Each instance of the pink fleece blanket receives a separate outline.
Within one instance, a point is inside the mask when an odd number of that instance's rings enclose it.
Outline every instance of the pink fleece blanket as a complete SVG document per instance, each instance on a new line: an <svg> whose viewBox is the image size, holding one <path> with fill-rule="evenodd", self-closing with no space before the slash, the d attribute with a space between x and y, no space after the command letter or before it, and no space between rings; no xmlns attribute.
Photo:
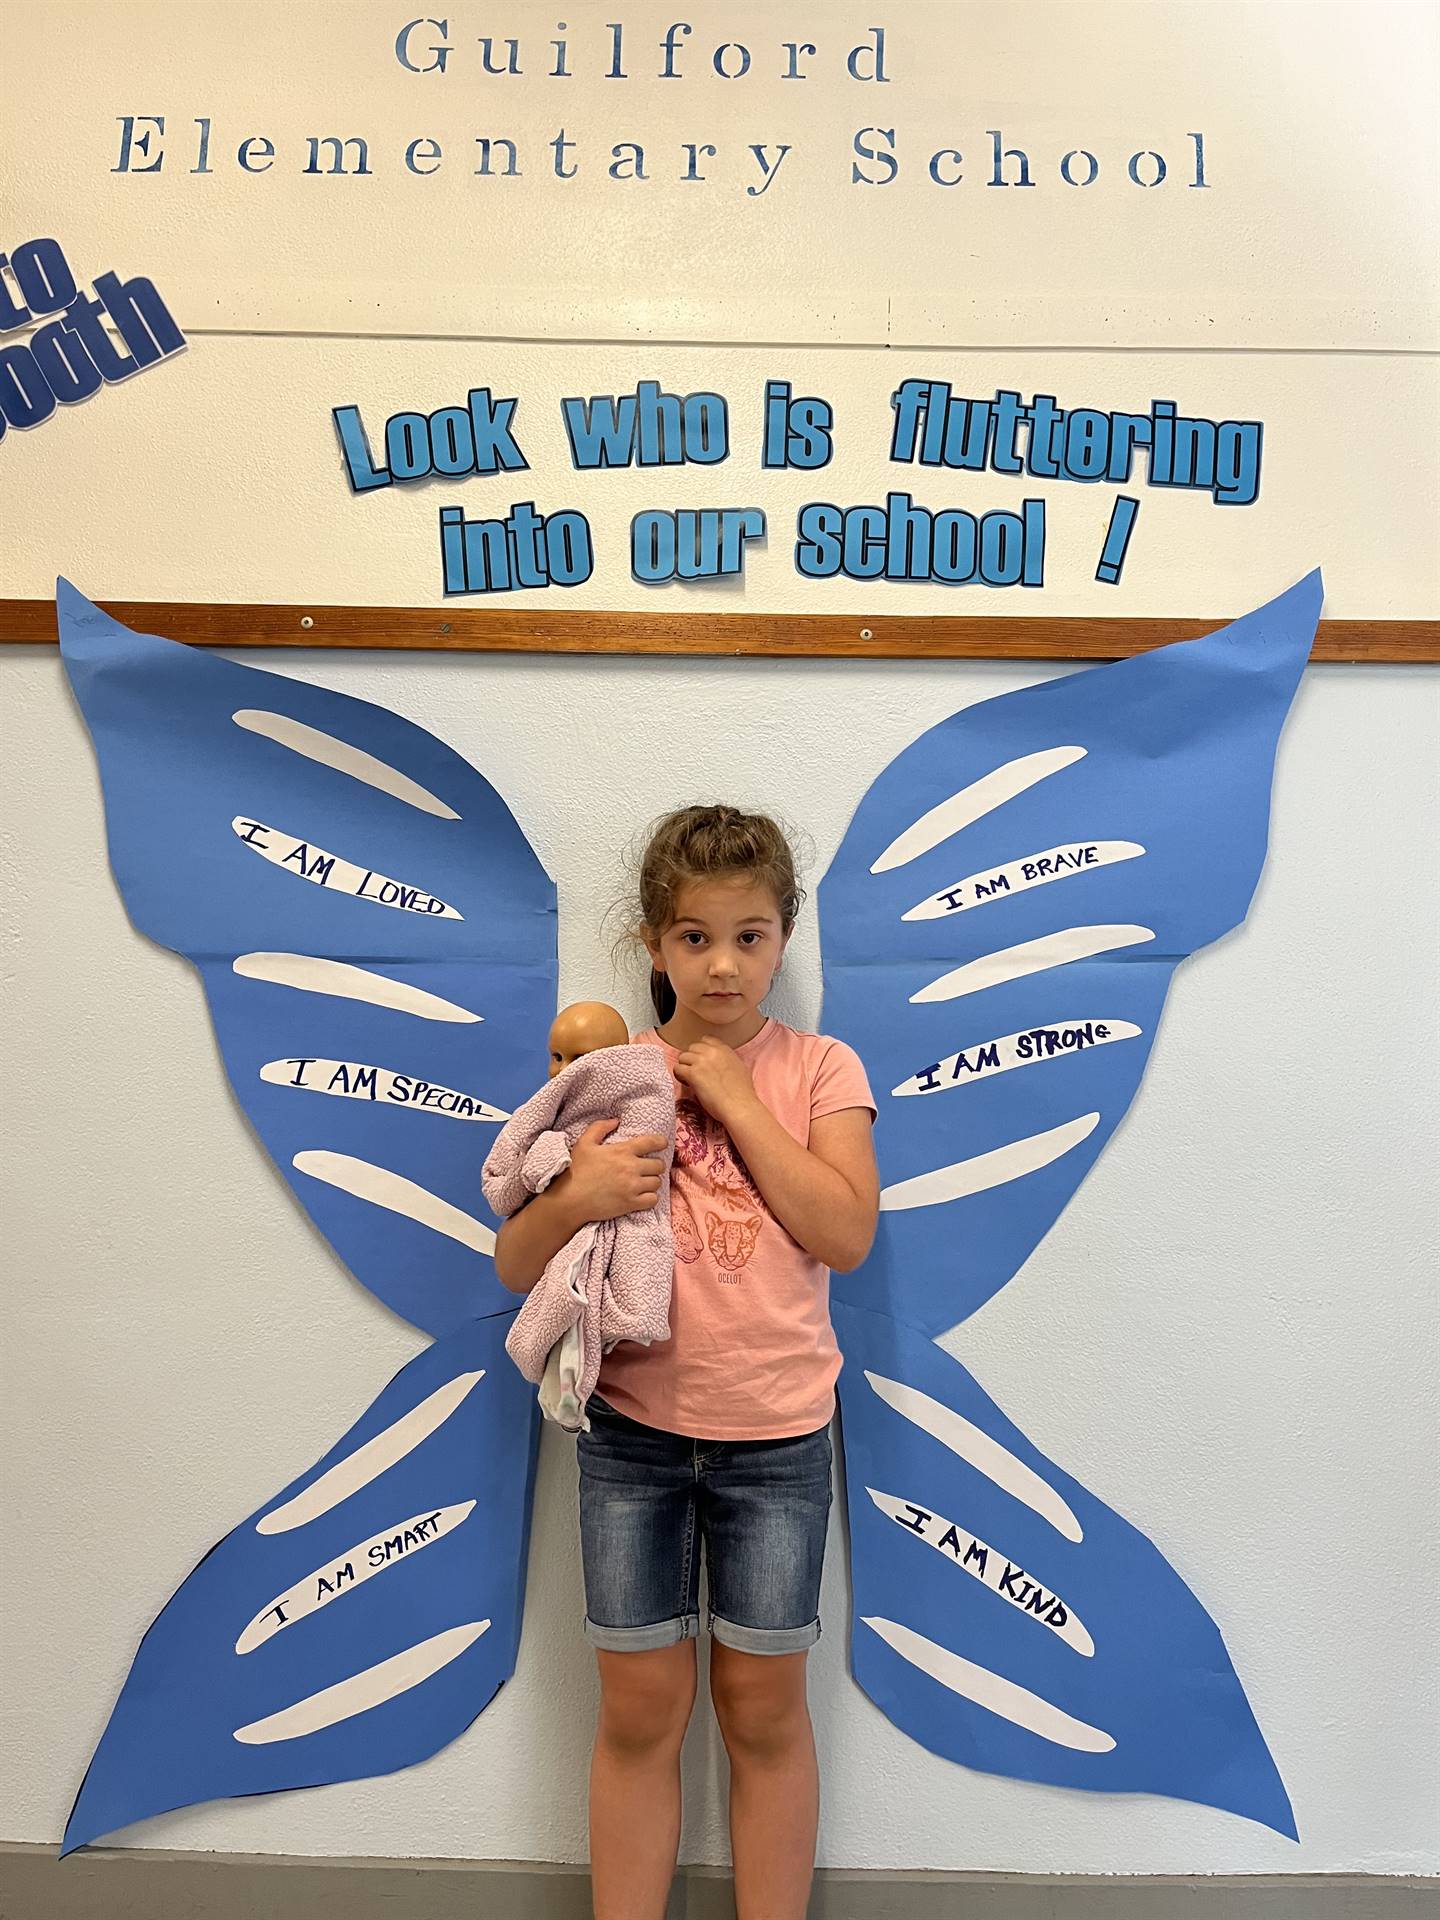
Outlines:
<svg viewBox="0 0 1440 1920"><path fill-rule="evenodd" d="M598 1050L573 1062L533 1096L504 1125L483 1165L481 1187L496 1214L507 1218L569 1166L572 1143L596 1120L616 1116L620 1123L608 1139L619 1141L645 1133L666 1138L660 1194L655 1205L645 1211L583 1226L551 1259L516 1317L506 1341L507 1351L525 1376L540 1386L541 1411L569 1430L589 1430L584 1405L595 1385L603 1354L622 1339L648 1344L670 1338L669 1311L674 1265L668 1178L675 1136L674 1086L663 1052L652 1045L632 1044Z"/></svg>

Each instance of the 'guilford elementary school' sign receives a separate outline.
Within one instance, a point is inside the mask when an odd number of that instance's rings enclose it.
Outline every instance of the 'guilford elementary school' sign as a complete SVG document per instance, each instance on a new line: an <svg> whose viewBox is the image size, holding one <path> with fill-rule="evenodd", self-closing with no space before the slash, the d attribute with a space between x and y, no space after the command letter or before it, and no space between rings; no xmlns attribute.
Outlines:
<svg viewBox="0 0 1440 1920"><path fill-rule="evenodd" d="M47 152L63 124L67 163L9 182L13 235L62 234L72 257L140 259L178 309L222 327L554 337L1013 345L1422 346L1436 296L1434 255L1397 221L1394 178L1423 173L1435 134L1393 9L1335 6L1307 13L1302 44L1256 49L1257 38L1294 31L1295 8L1193 0L1101 9L1016 0L1002 9L918 0L891 12L863 3L584 8L466 7L428 16L387 0L257 0L196 15L159 0L117 0L67 18L67 58L56 61L52 10L25 11L9 23L10 52L28 84L7 103L16 152ZM1328 99L1323 139L1313 125L1315 88L1268 86L1277 64L1339 68L1346 35L1396 41L1369 89ZM1323 208L1324 248L1296 207Z"/></svg>

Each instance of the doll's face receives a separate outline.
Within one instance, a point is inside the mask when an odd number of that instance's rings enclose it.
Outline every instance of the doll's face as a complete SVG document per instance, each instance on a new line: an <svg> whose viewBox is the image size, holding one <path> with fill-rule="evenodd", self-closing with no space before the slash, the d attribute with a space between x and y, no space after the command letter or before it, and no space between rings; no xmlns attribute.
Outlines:
<svg viewBox="0 0 1440 1920"><path fill-rule="evenodd" d="M628 1044L629 1034L625 1020L617 1010L603 1003L586 1003L574 1004L560 1012L550 1030L548 1078L553 1078L576 1059L605 1047Z"/></svg>

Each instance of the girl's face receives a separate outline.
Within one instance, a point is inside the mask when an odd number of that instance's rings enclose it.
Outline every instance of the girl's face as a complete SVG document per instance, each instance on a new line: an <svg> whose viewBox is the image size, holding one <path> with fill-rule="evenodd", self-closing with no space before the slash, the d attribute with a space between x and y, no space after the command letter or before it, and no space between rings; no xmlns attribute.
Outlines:
<svg viewBox="0 0 1440 1920"><path fill-rule="evenodd" d="M645 942L653 964L668 974L679 1004L709 1027L717 1030L751 1022L769 990L787 940L773 893L742 875L686 883L677 894L674 922L658 939Z"/></svg>

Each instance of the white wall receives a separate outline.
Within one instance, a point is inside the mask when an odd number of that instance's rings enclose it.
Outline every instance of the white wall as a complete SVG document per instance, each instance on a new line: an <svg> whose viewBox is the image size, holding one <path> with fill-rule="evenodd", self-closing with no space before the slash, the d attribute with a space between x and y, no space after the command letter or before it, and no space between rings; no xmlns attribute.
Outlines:
<svg viewBox="0 0 1440 1920"><path fill-rule="evenodd" d="M1303 1846L1197 1806L1069 1793L974 1775L928 1755L893 1731L846 1676L843 1544L833 1539L812 1692L825 1773L823 1864L1083 1872L1433 1870L1440 1865L1432 1804L1440 1737L1431 1595L1440 1558L1435 1489L1436 1313L1422 1248L1433 1227L1434 1082L1421 1032L1433 975L1434 683L1418 670L1327 667L1309 670L1280 757L1272 859L1247 928L1182 968L1136 1108L1080 1195L1020 1277L948 1344L1041 1446L1154 1538L1215 1614L1295 1800ZM3 658L7 1053L6 1654L12 1727L0 1753L0 1827L10 1838L53 1841L141 1631L213 1539L321 1453L418 1342L347 1277L293 1205L224 1088L198 985L185 965L132 934L106 872L94 763L55 655L24 649ZM814 836L819 874L869 778L918 731L958 706L1046 672L1007 666L346 656L263 660L401 710L455 744L505 793L561 886L562 995L615 992L597 922L611 892L612 848L654 809L699 793L784 811ZM429 1764L392 1778L187 1811L134 1830L134 1844L308 1853L584 1858L584 1789L592 1662L581 1638L573 1441L545 1432L520 1671L471 1731ZM723 1860L719 1749L707 1716L692 1739L684 1858ZM812 917L806 917L776 1010L813 1024L820 994Z"/></svg>

